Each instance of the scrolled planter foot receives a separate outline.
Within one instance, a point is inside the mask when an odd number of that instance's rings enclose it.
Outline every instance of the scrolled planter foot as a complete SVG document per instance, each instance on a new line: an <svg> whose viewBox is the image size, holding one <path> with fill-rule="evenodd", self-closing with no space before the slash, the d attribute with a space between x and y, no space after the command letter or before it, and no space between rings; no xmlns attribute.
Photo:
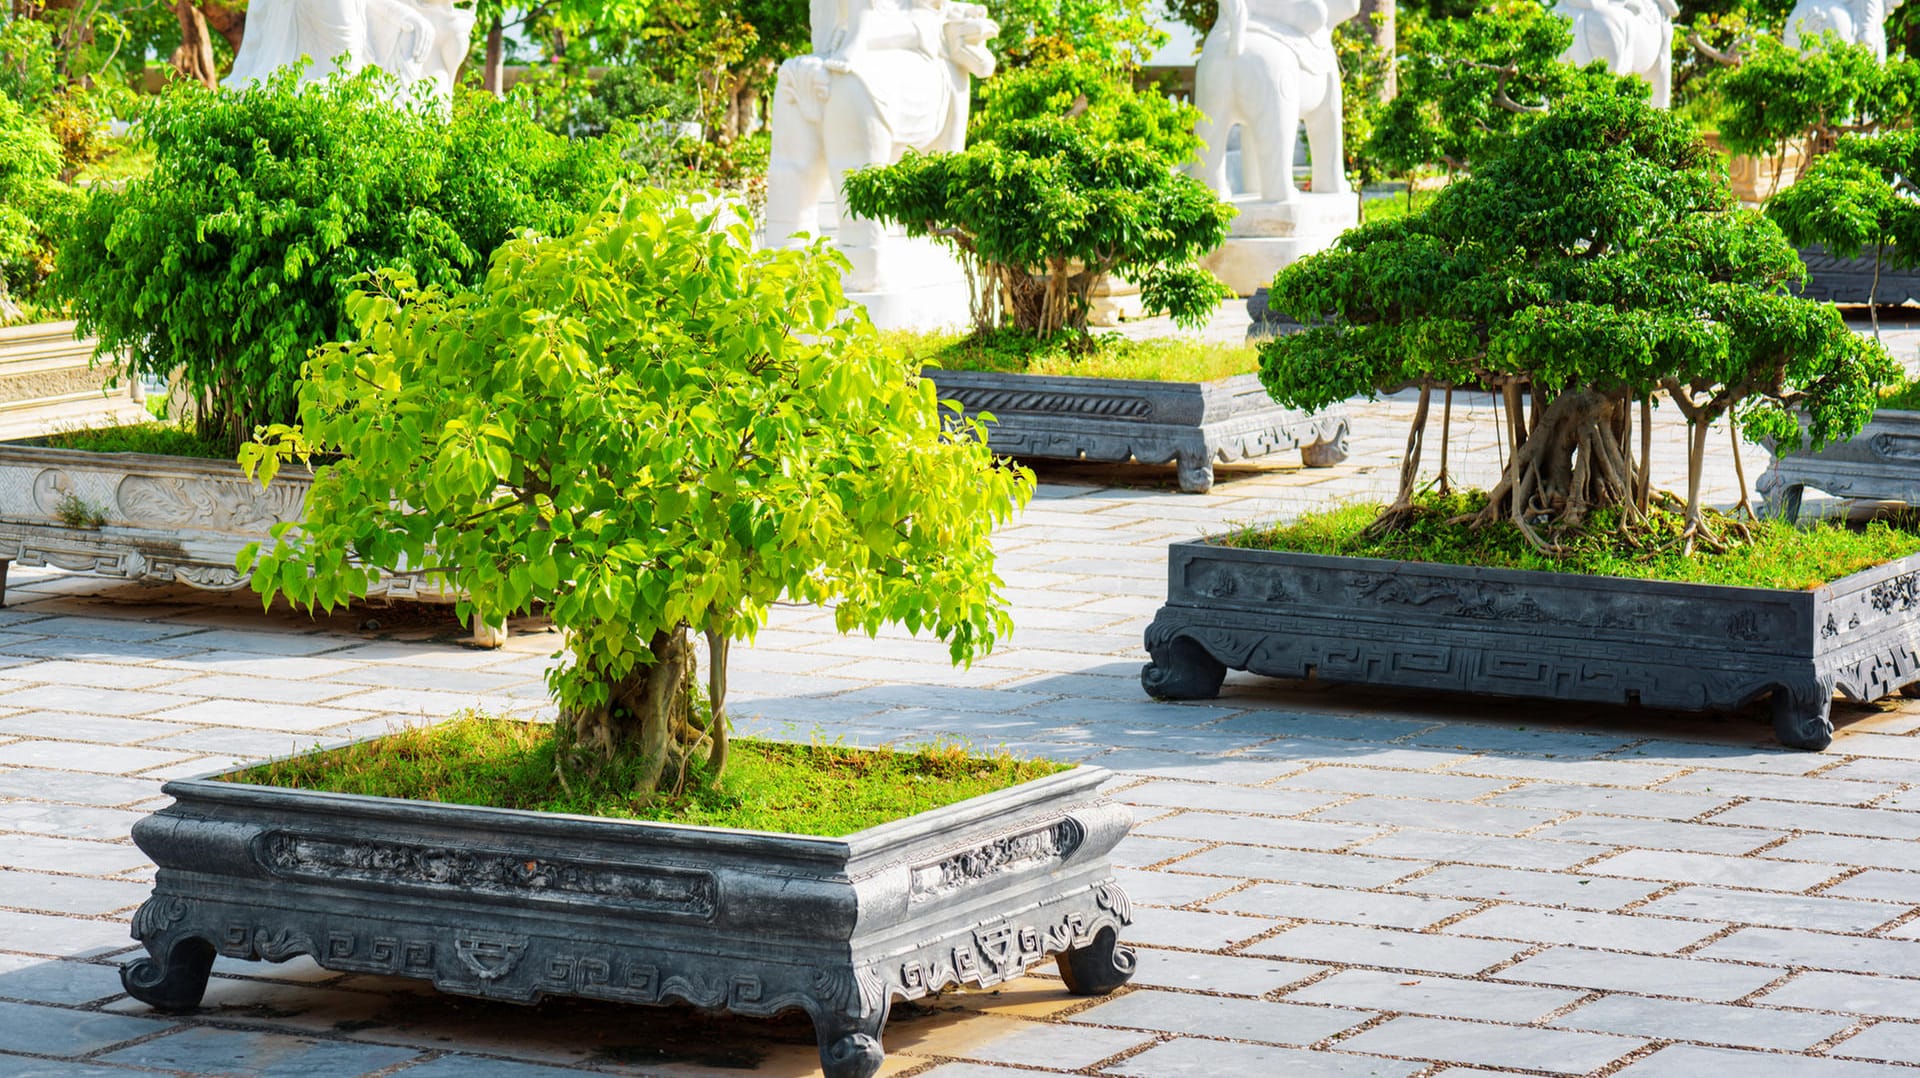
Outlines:
<svg viewBox="0 0 1920 1078"><path fill-rule="evenodd" d="M1831 678L1816 678L1804 683L1775 688L1770 700L1777 740L1789 747L1812 751L1823 751L1832 742L1833 730L1830 715L1834 685Z"/></svg>
<svg viewBox="0 0 1920 1078"><path fill-rule="evenodd" d="M820 1052L825 1078L872 1078L884 1063L885 1054L880 1035L885 1023L885 1013L863 1019L854 1019L843 1016L834 1016L817 1022Z"/></svg>
<svg viewBox="0 0 1920 1078"><path fill-rule="evenodd" d="M1177 458L1178 472L1178 482L1181 491L1187 493L1207 493L1214 484L1215 474L1211 458L1206 455L1192 455L1182 454Z"/></svg>
<svg viewBox="0 0 1920 1078"><path fill-rule="evenodd" d="M150 957L142 957L123 965L120 972L123 986L132 997L164 1013L190 1012L199 1006L208 983L216 951L207 940L186 936L166 946L149 945Z"/></svg>
<svg viewBox="0 0 1920 1078"><path fill-rule="evenodd" d="M1192 639L1183 636L1175 637L1159 647L1151 649L1152 662L1143 667L1141 677L1143 687L1150 696L1163 700L1211 699L1217 697L1226 673L1226 666Z"/></svg>
<svg viewBox="0 0 1920 1078"><path fill-rule="evenodd" d="M1089 945L1060 953L1056 958L1057 969L1072 995L1096 996L1110 993L1130 982L1136 968L1136 956L1132 949L1118 943L1117 934L1111 927L1101 929Z"/></svg>
<svg viewBox="0 0 1920 1078"><path fill-rule="evenodd" d="M1348 436L1350 428L1346 420L1341 418L1335 433L1330 437L1318 440L1301 448L1302 464L1308 468L1326 468L1342 464L1349 456Z"/></svg>
<svg viewBox="0 0 1920 1078"><path fill-rule="evenodd" d="M1902 686L1899 693L1904 697L1910 699L1920 698L1920 681L1909 685Z"/></svg>

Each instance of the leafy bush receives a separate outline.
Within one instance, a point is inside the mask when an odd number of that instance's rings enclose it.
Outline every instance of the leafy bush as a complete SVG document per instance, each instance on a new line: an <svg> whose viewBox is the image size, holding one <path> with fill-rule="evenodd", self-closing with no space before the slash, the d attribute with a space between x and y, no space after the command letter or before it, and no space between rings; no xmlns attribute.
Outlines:
<svg viewBox="0 0 1920 1078"><path fill-rule="evenodd" d="M1843 44L1829 37L1803 53L1770 36L1760 36L1741 49L1740 63L1720 75L1716 87L1722 105L1717 131L1729 150L1742 154L1772 154L1795 139L1807 139L1815 156L1830 151L1841 134L1901 126L1909 123L1920 100L1920 64L1904 57L1882 65L1866 44Z"/></svg>
<svg viewBox="0 0 1920 1078"><path fill-rule="evenodd" d="M1840 257L1853 258L1868 250L1875 256L1876 278L1882 260L1898 268L1920 264L1920 191L1909 178L1920 164L1920 133L1910 129L1868 138L1851 136L1841 139L1834 151L1817 159L1797 182L1779 191L1767 202L1766 211L1795 245L1821 244Z"/></svg>
<svg viewBox="0 0 1920 1078"><path fill-rule="evenodd" d="M52 259L54 222L70 199L70 190L56 180L61 167L60 147L42 123L7 96L0 93L0 325L19 313L9 291L14 287L29 293L46 274Z"/></svg>
<svg viewBox="0 0 1920 1078"><path fill-rule="evenodd" d="M1002 466L987 449L979 427L941 410L930 383L882 347L839 289L845 260L823 249L755 251L749 229L649 192L612 203L561 238L515 240L502 248L476 291L452 291L390 272L351 302L359 341L316 350L301 395L299 425L241 451L248 466L319 451L343 456L319 468L299 530L279 528L273 550L240 559L261 591L328 608L365 592L377 569L434 566L476 617L492 623L539 603L564 635L569 662L551 672L565 757L592 768L626 754L646 760L637 786L669 785L696 756L724 762L727 642L753 634L773 601L834 602L837 625L874 631L884 622L934 630L959 661L986 650L1005 629L989 533L1031 494L1031 473ZM690 630L708 639L710 719L697 706Z"/></svg>
<svg viewBox="0 0 1920 1078"><path fill-rule="evenodd" d="M935 237L954 246L976 266L976 324L982 331L1004 321L1043 338L1065 328L1084 338L1092 289L1109 273L1139 284L1145 307L1188 325L1202 323L1228 291L1197 262L1220 243L1233 212L1199 181L1175 170L1194 153L1194 108L1135 90L1113 70L1085 61L1009 71L986 86L966 151L953 155L909 155L897 164L854 173L845 180L846 205L855 215L903 224L911 235Z"/></svg>
<svg viewBox="0 0 1920 1078"><path fill-rule="evenodd" d="M401 266L421 281L452 285L479 275L492 251L523 228L559 232L603 198L624 167L610 143L565 140L547 133L520 110L478 95L461 97L452 120L387 103L375 72L299 89L290 70L262 88L235 95L177 84L151 105L140 126L156 151L153 172L118 189L95 188L88 196L61 251L55 283L71 300L85 331L98 335L105 350L127 352L135 373L168 376L178 368L199 402L198 429L238 444L258 425L292 419L301 364L311 347L341 337L347 328L344 301L358 276L385 266Z"/></svg>
<svg viewBox="0 0 1920 1078"><path fill-rule="evenodd" d="M1799 258L1776 227L1755 212L1736 209L1719 163L1685 121L1633 97L1591 96L1566 100L1515 138L1508 152L1443 190L1423 212L1350 230L1333 249L1283 269L1274 286L1271 304L1313 328L1262 345L1263 380L1278 399L1305 409L1411 382L1422 388L1395 503L1378 523L1382 533L1404 527L1411 512L1433 388L1485 385L1503 395L1510 439L1502 478L1475 519L1482 525L1505 519L1542 550L1556 552L1600 510L1617 509L1636 527L1654 502L1645 434L1636 455L1632 426L1648 431L1653 395L1662 391L1690 423L1684 543L1719 542L1701 513L1699 487L1710 423L1732 413L1750 436L1793 436L1803 413L1815 444L1854 433L1871 416L1876 388L1898 372L1882 348L1852 333L1831 306L1782 295L1782 283L1805 275ZM1522 391L1533 393L1533 415L1523 413Z"/></svg>

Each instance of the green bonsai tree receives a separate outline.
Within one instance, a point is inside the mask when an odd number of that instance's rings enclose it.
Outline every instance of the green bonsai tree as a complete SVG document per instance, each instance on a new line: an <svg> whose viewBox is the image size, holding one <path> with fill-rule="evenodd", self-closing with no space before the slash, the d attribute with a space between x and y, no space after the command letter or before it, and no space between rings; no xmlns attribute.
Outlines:
<svg viewBox="0 0 1920 1078"><path fill-rule="evenodd" d="M1877 290L1883 262L1902 269L1920 263L1920 188L1908 177L1920 174L1920 132L1908 129L1872 137L1848 136L1840 139L1834 151L1817 159L1797 182L1773 195L1766 204L1766 214L1780 226L1789 240L1799 246L1818 244L1839 257L1851 258L1871 249L1876 269L1868 300L1878 334Z"/></svg>
<svg viewBox="0 0 1920 1078"><path fill-rule="evenodd" d="M242 449L242 461L269 479L279 460L324 452L300 527L279 529L272 549L240 556L261 592L327 608L363 594L379 569L427 568L465 596L463 611L491 623L539 604L564 633L567 662L550 673L564 758L590 769L616 756L645 759L641 787L676 782L689 763L725 764L728 642L753 634L773 601L832 602L841 630L899 623L946 639L957 662L984 652L1006 630L989 532L1030 497L1032 474L994 459L978 426L942 410L933 392L843 299L844 260L824 249L755 251L748 228L651 192L619 198L563 236L510 241L474 290L450 290L389 271L350 302L357 340L315 351L300 396L299 424ZM706 636L709 710L699 707L691 632Z"/></svg>
<svg viewBox="0 0 1920 1078"><path fill-rule="evenodd" d="M301 89L289 70L261 89L229 94L178 83L149 106L140 124L157 157L150 177L91 190L61 250L53 285L69 299L85 331L99 336L103 352L125 352L135 372L166 377L178 369L197 402L201 432L239 444L260 424L291 419L301 363L310 347L342 336L347 324L344 301L358 275L388 265L402 266L420 280L451 285L483 272L489 252L524 228L557 231L600 201L623 169L614 144L554 137L519 110L477 95L462 96L450 124L428 110L391 105L375 72Z"/></svg>
<svg viewBox="0 0 1920 1078"><path fill-rule="evenodd" d="M1829 152L1843 134L1871 132L1908 125L1920 100L1920 64L1900 56L1882 65L1867 45L1842 43L1829 37L1802 52L1769 35L1758 35L1741 46L1734 64L1721 74L1714 87L1722 103L1717 123L1721 140L1736 154L1775 155L1793 140L1804 140L1812 157Z"/></svg>
<svg viewBox="0 0 1920 1078"><path fill-rule="evenodd" d="M1855 432L1871 414L1876 389L1898 373L1881 347L1850 332L1833 307L1785 295L1782 286L1805 273L1793 249L1765 217L1736 207L1717 162L1685 121L1634 98L1611 95L1570 98L1517 137L1507 152L1445 189L1423 213L1350 231L1335 248L1281 271L1272 302L1312 329L1262 345L1262 377L1272 393L1286 404L1313 409L1357 394L1410 385L1422 390L1395 501L1374 527L1389 531L1409 522L1434 388L1480 385L1502 395L1510 439L1502 475L1474 524L1509 520L1536 546L1551 553L1602 508L1620 509L1629 528L1645 519L1651 504L1649 416L1656 393L1664 393L1690 424L1683 542L1722 543L1702 511L1700 488L1709 424L1731 414L1750 436L1798 437L1798 412L1816 445Z"/></svg>
<svg viewBox="0 0 1920 1078"><path fill-rule="evenodd" d="M1072 61L1009 72L983 85L983 105L970 130L968 148L959 154L910 155L894 165L860 171L845 179L846 205L855 215L904 225L910 235L935 237L957 248L975 267L976 325L981 332L1003 323L1044 339L1064 329L1085 340L1091 292L1104 277L1114 274L1140 286L1144 307L1188 325L1201 323L1229 293L1198 261L1220 243L1233 212L1197 180L1175 170L1196 152L1195 110L1157 94L1137 92L1117 71L1088 61Z"/></svg>

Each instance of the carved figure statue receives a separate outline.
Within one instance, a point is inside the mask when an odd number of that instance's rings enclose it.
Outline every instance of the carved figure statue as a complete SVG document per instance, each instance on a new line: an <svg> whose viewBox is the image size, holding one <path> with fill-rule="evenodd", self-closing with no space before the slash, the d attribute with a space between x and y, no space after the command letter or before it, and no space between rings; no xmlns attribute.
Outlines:
<svg viewBox="0 0 1920 1078"><path fill-rule="evenodd" d="M1846 44L1866 44L1873 50L1877 59L1885 63L1888 49L1884 24L1892 6L1884 0L1798 0L1787 19L1783 40L1790 47L1801 50L1803 42L1811 43L1825 33L1830 33Z"/></svg>
<svg viewBox="0 0 1920 1078"><path fill-rule="evenodd" d="M373 66L397 76L401 96L410 95L415 84L430 82L443 105L450 102L455 75L468 50L474 13L453 7L451 0L252 0L245 34L225 86L241 89L305 58L310 59L301 81L320 82L337 71L351 73Z"/></svg>
<svg viewBox="0 0 1920 1078"><path fill-rule="evenodd" d="M1292 174L1299 126L1304 118L1312 166L1312 188L1315 193L1350 193L1344 171L1341 84L1330 27L1356 15L1360 0L1222 0L1217 19L1204 41L1196 66L1194 103L1205 115L1197 130L1203 144L1199 178L1223 198L1232 198L1226 167L1227 134L1239 126L1243 186L1262 201L1287 202L1299 197Z"/></svg>
<svg viewBox="0 0 1920 1078"><path fill-rule="evenodd" d="M1579 67L1599 59L1614 73L1638 75L1652 86L1651 104L1664 109L1671 106L1673 18L1679 13L1674 0L1561 0L1554 8L1555 13L1572 21L1573 43L1562 58Z"/></svg>
<svg viewBox="0 0 1920 1078"><path fill-rule="evenodd" d="M772 244L820 231L818 204L830 194L837 202L842 179L851 170L896 162L907 151L954 152L964 148L971 76L989 77L997 62L985 45L1000 29L980 5L952 0L811 0L813 53L785 60L779 71L774 95L765 233ZM879 225L841 215L838 240L844 246L871 247L881 242Z"/></svg>

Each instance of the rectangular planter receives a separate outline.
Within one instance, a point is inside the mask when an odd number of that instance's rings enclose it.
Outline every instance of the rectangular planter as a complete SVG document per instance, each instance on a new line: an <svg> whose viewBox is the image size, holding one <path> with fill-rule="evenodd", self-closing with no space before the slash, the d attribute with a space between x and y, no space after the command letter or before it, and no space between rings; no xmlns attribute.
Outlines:
<svg viewBox="0 0 1920 1078"><path fill-rule="evenodd" d="M76 337L76 322L62 321L0 328L0 440L40 437L61 430L109 426L145 421L149 418L138 381L130 379L111 389L107 384L113 373L110 366L94 367L95 341Z"/></svg>
<svg viewBox="0 0 1920 1078"><path fill-rule="evenodd" d="M1766 511L1792 521L1798 518L1804 491L1809 488L1835 496L1871 501L1895 501L1920 506L1920 412L1879 411L1865 427L1848 440L1827 445L1818 452L1809 452L1803 443L1787 453L1772 445L1772 462L1755 483Z"/></svg>
<svg viewBox="0 0 1920 1078"><path fill-rule="evenodd" d="M1145 634L1152 661L1142 672L1143 686L1155 698L1186 699L1214 697L1228 668L1279 677L1559 700L1577 700L1685 710L1732 709L1770 695L1778 740L1795 748L1822 749L1831 741L1830 704L1836 690L1855 700L1876 700L1920 681L1920 555L1910 556L1805 592L1227 548L1199 541L1171 544L1168 599Z"/></svg>
<svg viewBox="0 0 1920 1078"><path fill-rule="evenodd" d="M1307 467L1329 467L1345 460L1348 419L1340 409L1310 414L1276 404L1253 374L1209 382L1167 382L930 369L922 374L935 383L941 398L958 401L969 416L990 412L996 421L988 427L991 448L1012 457L1158 464L1176 461L1182 491L1205 492L1212 486L1214 463L1252 459L1287 450L1299 450Z"/></svg>
<svg viewBox="0 0 1920 1078"><path fill-rule="evenodd" d="M245 476L235 461L7 445L0 447L0 602L4 602L5 573L8 565L47 566L150 584L183 583L209 590L234 590L248 585L248 578L235 569L236 555L249 542L268 542L273 524L300 520L313 474L297 466L284 468L267 489ZM446 599L435 581L418 575L402 574L381 578L372 593L395 598ZM105 518L98 528L77 527L63 520L60 507L69 497Z"/></svg>
<svg viewBox="0 0 1920 1078"><path fill-rule="evenodd" d="M1128 898L1112 878L1109 853L1130 827L1131 812L1097 793L1106 771L1085 766L840 838L822 838L418 802L234 784L207 778L167 783L176 803L136 823L132 837L159 867L152 896L133 917L132 932L149 953L122 968L130 994L164 1011L197 1007L215 954L277 962L303 953L328 969L420 978L447 992L521 1003L561 994L643 1004L676 1003L757 1017L800 1009L812 1016L829 1078L868 1078L882 1065L881 1031L891 1004L957 984L996 985L1053 956L1071 992L1104 995L1131 977L1134 956L1116 938L1132 918Z"/></svg>

